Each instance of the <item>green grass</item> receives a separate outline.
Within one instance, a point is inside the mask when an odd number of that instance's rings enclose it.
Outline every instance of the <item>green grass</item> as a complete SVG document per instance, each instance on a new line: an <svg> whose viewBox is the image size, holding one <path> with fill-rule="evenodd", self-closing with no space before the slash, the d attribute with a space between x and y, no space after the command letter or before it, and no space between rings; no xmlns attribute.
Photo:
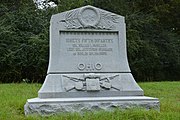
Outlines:
<svg viewBox="0 0 180 120"><path fill-rule="evenodd" d="M180 120L180 82L152 82L148 83L139 83L139 84L142 88L144 91L146 96L150 96L159 98L161 106L161 111L159 112L151 110L149 111L144 110L140 109L123 110L116 110L112 112L98 111L100 112L88 112L83 115L79 115L78 113L70 114L64 114L53 116L48 117L34 116L27 116L29 117L24 116L24 103L25 105L27 99L37 97L37 93L41 86L41 84L0 84L0 120L42 120L46 119L55 120Z"/></svg>

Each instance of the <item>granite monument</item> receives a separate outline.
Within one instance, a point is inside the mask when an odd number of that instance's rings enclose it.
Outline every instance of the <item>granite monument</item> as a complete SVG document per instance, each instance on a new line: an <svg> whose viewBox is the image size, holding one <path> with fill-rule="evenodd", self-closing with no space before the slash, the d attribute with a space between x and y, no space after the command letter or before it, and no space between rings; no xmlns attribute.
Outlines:
<svg viewBox="0 0 180 120"><path fill-rule="evenodd" d="M106 110L110 110L115 107L120 109L138 107L143 107L147 109L155 109L159 110L159 100L156 98L148 97L144 96L143 90L139 86L134 79L128 64L126 42L126 26L124 17L98 8L91 6L86 6L68 11L53 15L50 22L50 53L49 64L46 78L44 83L38 93L38 98L28 99L25 108L25 115L36 113L42 115L49 115L64 112L82 112L88 110L97 110L101 109Z"/></svg>

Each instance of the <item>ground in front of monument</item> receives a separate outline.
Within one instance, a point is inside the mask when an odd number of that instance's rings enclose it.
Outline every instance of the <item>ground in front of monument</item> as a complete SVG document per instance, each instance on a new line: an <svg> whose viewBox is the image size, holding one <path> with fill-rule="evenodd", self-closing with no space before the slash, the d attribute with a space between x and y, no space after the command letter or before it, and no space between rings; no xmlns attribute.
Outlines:
<svg viewBox="0 0 180 120"><path fill-rule="evenodd" d="M180 118L180 114L179 91L180 82L171 82L165 81L167 82L146 82L138 83L144 91L146 95L156 97L158 97L160 101L161 105L161 110L160 112L152 110L148 111L144 110L135 109L119 110L115 109L115 111L109 112L104 111L88 112L84 113L86 114L81 115L77 113L70 113L72 114L62 113L60 114L47 117L43 117L35 115L25 116L23 107L26 102L27 98L33 98L37 96L37 92L41 87L43 85L34 83L30 84L0 84L0 116L0 120L40 120L44 119L53 120L120 120L118 119L127 120L143 120L141 119L150 120L179 120Z"/></svg>
<svg viewBox="0 0 180 120"><path fill-rule="evenodd" d="M38 93L38 98L28 99L24 107L25 115L35 114L44 115L49 115L67 112L78 112L102 110L110 111L115 108L125 109L130 108L135 108L139 107L148 109L160 110L159 100L156 98L148 97L144 96L144 92L136 82L130 70L127 58L126 41L126 26L124 17L98 8L91 6L86 6L68 11L53 15L50 22L50 52L49 65L45 81Z"/></svg>

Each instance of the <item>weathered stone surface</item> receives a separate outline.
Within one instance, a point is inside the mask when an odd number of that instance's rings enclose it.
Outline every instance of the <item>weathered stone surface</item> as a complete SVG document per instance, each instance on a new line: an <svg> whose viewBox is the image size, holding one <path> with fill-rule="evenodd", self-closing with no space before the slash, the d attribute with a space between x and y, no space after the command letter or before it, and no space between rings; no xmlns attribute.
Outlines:
<svg viewBox="0 0 180 120"><path fill-rule="evenodd" d="M122 109L137 108L135 107L143 108L147 110L152 109L160 111L159 104L159 103L158 99L153 98L149 97L144 97L130 96L128 97L107 97L83 98L76 98L72 99L68 98L61 99L63 98L49 99L38 99L40 98L29 99L26 104L24 108L25 108L25 114L27 115L31 114L50 115L69 112L74 112L83 113L87 111L95 111L102 110L111 111L115 109L116 108Z"/></svg>
<svg viewBox="0 0 180 120"><path fill-rule="evenodd" d="M73 72L78 73L82 73L86 72L90 73L115 72L130 72L130 71L127 59L126 46L126 33L125 22L124 17L101 9L90 6L84 6L86 7L79 8L61 13L53 15L50 22L50 58L48 70L47 74L60 73L71 73ZM86 15L84 15L84 11L86 11Z"/></svg>
<svg viewBox="0 0 180 120"><path fill-rule="evenodd" d="M86 6L80 8L53 15L51 19L50 26L50 54L49 65L46 78L44 83L41 89L39 90L38 95L39 98L50 98L83 97L88 97L102 96L100 97L116 96L133 95L131 96L143 95L143 90L136 83L130 71L127 59L126 46L126 33L125 22L124 17L101 9L91 6Z"/></svg>
<svg viewBox="0 0 180 120"><path fill-rule="evenodd" d="M144 95L143 91L142 90L137 84L134 79L131 73L117 73L95 74L91 74L87 73L89 74L60 74L50 75L52 74L47 75L46 80L42 87L40 91L39 98L64 98L91 97L97 97L95 96L102 97L106 97L113 96L111 97L120 96L140 96ZM98 88L98 90L91 90L89 91L86 84L87 84L86 78L89 80L97 79L98 77L99 81L99 84L97 84ZM77 88L76 84L83 85L82 89L77 89ZM108 83L110 88L108 88L108 85L105 86L106 83L107 85ZM100 86L100 91L99 89Z"/></svg>
<svg viewBox="0 0 180 120"><path fill-rule="evenodd" d="M124 17L98 8L91 6L86 6L68 11L53 15L50 22L50 51L49 64L46 78L44 83L38 93L38 98L28 100L25 106L25 115L36 113L42 115L46 115L64 112L82 112L85 110L99 110L97 109L110 110L115 107L124 109L139 106L150 110L150 108L159 110L159 101L155 98L144 97L144 92L143 91L136 82L133 77L130 70L127 58L126 41L126 26Z"/></svg>

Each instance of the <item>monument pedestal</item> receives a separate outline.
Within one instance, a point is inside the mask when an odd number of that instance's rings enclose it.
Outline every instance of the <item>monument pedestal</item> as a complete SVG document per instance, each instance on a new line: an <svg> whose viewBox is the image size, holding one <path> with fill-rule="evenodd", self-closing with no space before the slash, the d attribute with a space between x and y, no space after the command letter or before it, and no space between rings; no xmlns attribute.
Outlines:
<svg viewBox="0 0 180 120"><path fill-rule="evenodd" d="M137 107L142 107L146 109L154 109L159 110L159 101L157 98L145 97L143 91L136 82L133 77L130 70L127 58L126 41L126 26L124 17L98 8L91 6L86 6L68 11L53 15L50 24L50 51L49 64L46 78L44 83L38 93L38 98L30 99L27 102L25 106L25 115L36 113L42 115L48 115L66 112L79 112L99 110L111 110L114 108L118 108L123 109Z"/></svg>
<svg viewBox="0 0 180 120"><path fill-rule="evenodd" d="M88 111L94 111L103 110L110 111L115 109L116 108L120 109L139 108L144 108L148 110L151 109L160 110L159 100L156 98L149 97L143 96L129 96L127 97L93 97L73 98L57 98L39 99L41 98L28 99L24 109L25 109L25 115L34 114L46 115L50 115L62 113L71 112L75 112L82 113Z"/></svg>
<svg viewBox="0 0 180 120"><path fill-rule="evenodd" d="M108 97L127 96L143 96L144 94L143 90L141 89L134 79L131 73L87 73L81 74L83 73L78 73L76 74L48 74L43 85L39 91L38 93L38 97L42 99L53 98L70 98L91 97Z"/></svg>

